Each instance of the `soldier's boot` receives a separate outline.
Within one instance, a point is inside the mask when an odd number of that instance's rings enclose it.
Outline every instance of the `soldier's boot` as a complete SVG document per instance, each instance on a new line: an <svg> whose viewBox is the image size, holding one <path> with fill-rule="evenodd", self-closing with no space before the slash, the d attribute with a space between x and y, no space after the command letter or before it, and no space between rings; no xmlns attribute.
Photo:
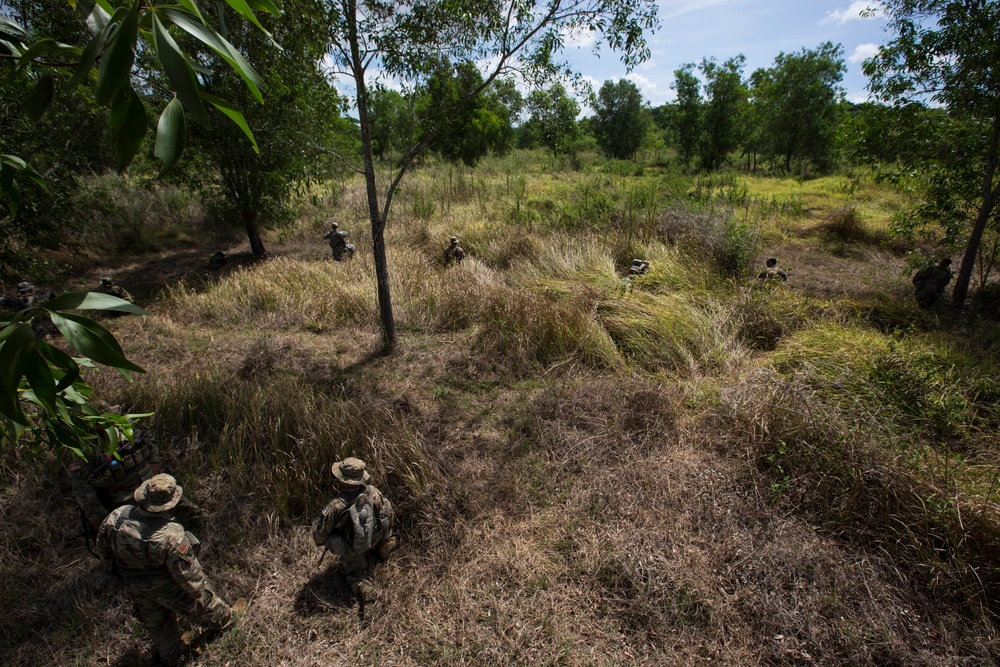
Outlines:
<svg viewBox="0 0 1000 667"><path fill-rule="evenodd" d="M386 561L389 557L398 547L398 537L394 535L380 543L376 551L376 558L380 561Z"/></svg>
<svg viewBox="0 0 1000 667"><path fill-rule="evenodd" d="M374 584L374 583L369 580L362 580L355 585L355 593L359 602L363 606L376 602L377 598L377 589Z"/></svg>

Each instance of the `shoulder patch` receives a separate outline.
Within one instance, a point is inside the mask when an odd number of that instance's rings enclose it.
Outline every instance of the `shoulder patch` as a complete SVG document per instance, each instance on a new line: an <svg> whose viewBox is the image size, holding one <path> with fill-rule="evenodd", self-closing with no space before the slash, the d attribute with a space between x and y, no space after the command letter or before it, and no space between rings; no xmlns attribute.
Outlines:
<svg viewBox="0 0 1000 667"><path fill-rule="evenodd" d="M185 536L177 545L176 550L183 555L186 555L190 547L190 543Z"/></svg>

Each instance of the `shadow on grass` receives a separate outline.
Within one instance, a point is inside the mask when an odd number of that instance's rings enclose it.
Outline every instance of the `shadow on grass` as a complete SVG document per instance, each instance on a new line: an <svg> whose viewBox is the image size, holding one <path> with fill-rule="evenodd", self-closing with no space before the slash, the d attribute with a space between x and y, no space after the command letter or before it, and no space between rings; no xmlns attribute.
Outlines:
<svg viewBox="0 0 1000 667"><path fill-rule="evenodd" d="M295 613L302 617L308 617L319 614L334 613L341 610L349 609L355 605L355 599L345 578L337 569L336 564L332 564L323 571L312 576L297 594L294 605Z"/></svg>

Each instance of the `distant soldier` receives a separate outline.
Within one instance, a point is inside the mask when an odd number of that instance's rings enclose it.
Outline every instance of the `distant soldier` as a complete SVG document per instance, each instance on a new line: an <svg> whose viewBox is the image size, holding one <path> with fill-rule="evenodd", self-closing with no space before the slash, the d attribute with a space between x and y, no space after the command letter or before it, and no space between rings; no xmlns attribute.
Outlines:
<svg viewBox="0 0 1000 667"><path fill-rule="evenodd" d="M116 455L109 455L102 452L84 460L74 454L70 454L66 464L74 497L78 504L83 518L91 529L96 529L110 512L120 506L132 502L134 490L145 481L162 472L158 449L142 430L135 427L133 441L124 440L116 451ZM203 515L201 508L184 496L174 511L175 518L188 528L197 529L202 525Z"/></svg>
<svg viewBox="0 0 1000 667"><path fill-rule="evenodd" d="M448 264L457 263L461 263L465 256L465 251L459 244L459 239L454 236L450 238L450 243L444 252L445 263Z"/></svg>
<svg viewBox="0 0 1000 667"><path fill-rule="evenodd" d="M349 235L349 232L339 231L339 224L335 222L331 224L331 230L325 233L322 238L328 240L331 250L333 259L340 262L344 259L352 259L355 249L355 245L346 243L346 239Z"/></svg>
<svg viewBox="0 0 1000 667"><path fill-rule="evenodd" d="M27 301L25 297L25 292L22 286L29 288L33 291L33 287L28 283L22 282L17 285L17 291L16 295L7 295L5 287L5 293L0 300L0 307L7 309L19 311L28 308Z"/></svg>
<svg viewBox="0 0 1000 667"><path fill-rule="evenodd" d="M48 297L43 296L35 286L27 282L19 282L17 286L17 296L4 296L0 306L13 310L22 310L41 307L56 295L50 291ZM36 338L45 339L56 334L58 330L47 313L45 315L33 317L31 321L31 329Z"/></svg>
<svg viewBox="0 0 1000 667"><path fill-rule="evenodd" d="M122 299L130 303L134 303L134 299L129 292L119 285L109 277L107 276L101 278L101 286L97 291Z"/></svg>
<svg viewBox="0 0 1000 667"><path fill-rule="evenodd" d="M936 265L929 265L916 272L912 278L912 282L915 287L915 298L921 309L931 309L935 303L943 294L947 285L952 280L951 262L950 258L944 258Z"/></svg>
<svg viewBox="0 0 1000 667"><path fill-rule="evenodd" d="M629 276L635 276L644 275L647 271L649 267L649 262L641 259L633 259L629 271Z"/></svg>
<svg viewBox="0 0 1000 667"><path fill-rule="evenodd" d="M785 271L777 267L778 260L773 257L766 259L765 268L757 276L757 280L765 282L776 280L787 281L787 275Z"/></svg>
<svg viewBox="0 0 1000 667"><path fill-rule="evenodd" d="M316 546L322 546L339 557L339 568L362 606L374 599L376 589L371 577L373 561L385 561L397 546L397 538L393 535L394 514L391 502L373 485L368 484L370 477L363 460L350 457L333 464L332 468L338 494L324 509L313 530L313 538Z"/></svg>
<svg viewBox="0 0 1000 667"><path fill-rule="evenodd" d="M187 655L188 649L182 641L177 622L178 613L213 632L225 630L234 623L234 615L246 608L246 600L241 597L232 608L214 592L197 558L196 551L182 525L175 520L173 511L181 501L183 490L171 475L159 474L144 482L133 493L135 505L125 505L113 511L100 525L96 543L98 557L124 581L125 590L133 600L138 617L146 628L161 660L168 666L178 665Z"/></svg>
<svg viewBox="0 0 1000 667"><path fill-rule="evenodd" d="M213 270L217 270L221 268L226 265L227 260L226 253L222 251L218 251L210 258L209 263L209 268Z"/></svg>

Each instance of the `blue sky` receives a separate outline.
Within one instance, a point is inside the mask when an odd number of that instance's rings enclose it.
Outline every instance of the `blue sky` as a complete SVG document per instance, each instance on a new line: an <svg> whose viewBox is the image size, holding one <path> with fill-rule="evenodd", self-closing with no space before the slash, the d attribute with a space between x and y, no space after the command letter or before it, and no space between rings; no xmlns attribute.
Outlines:
<svg viewBox="0 0 1000 667"><path fill-rule="evenodd" d="M779 52L791 53L806 48L814 49L826 40L843 46L847 70L842 84L848 99L857 102L867 99L867 80L861 69L861 61L893 37L884 31L885 19L880 16L864 19L858 15L867 7L877 5L877 0L663 0L659 2L660 29L648 38L653 57L629 74L613 52L605 51L595 58L588 44L568 45L564 53L574 68L585 76L596 89L606 80L617 80L626 76L636 83L649 103L656 106L675 98L671 87L674 70L688 62L700 63L703 58L713 56L722 61L742 53L746 58L745 76L762 67L770 67Z"/></svg>

